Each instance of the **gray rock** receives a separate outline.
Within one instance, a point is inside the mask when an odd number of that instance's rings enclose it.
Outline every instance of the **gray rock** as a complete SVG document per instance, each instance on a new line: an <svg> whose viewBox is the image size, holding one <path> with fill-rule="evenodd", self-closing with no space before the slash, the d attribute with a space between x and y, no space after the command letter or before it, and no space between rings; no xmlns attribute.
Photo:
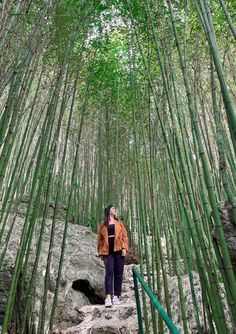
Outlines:
<svg viewBox="0 0 236 334"><path fill-rule="evenodd" d="M219 202L218 205L218 209L223 228L225 237L231 259L232 264L235 275L236 275L236 223L234 220L232 207L228 201L224 201L226 202ZM217 243L219 241L216 228L214 226L214 228L212 232L212 237L217 240Z"/></svg>
<svg viewBox="0 0 236 334"><path fill-rule="evenodd" d="M60 328L66 328L77 324L81 321L78 310L83 306L95 301L97 303L103 303L104 299L104 265L97 255L96 242L96 235L89 228L69 223L66 249L59 288L58 303L55 316L55 327ZM2 269L0 273L0 315L3 316L7 295L14 266L16 256L19 245L24 218L17 216L13 231L8 244L7 250ZM52 221L47 219L40 258L37 273L35 292L34 315L37 327L38 320L40 313L40 300L43 294L47 260ZM56 228L54 246L52 250L52 260L50 268L50 274L49 289L46 310L46 326L48 323L56 285L56 281L59 264L64 226L64 222L58 220ZM35 261L36 245L38 239L41 220L38 219L33 238L28 265L28 274L27 278L29 279ZM8 227L12 218L13 217L9 217Z"/></svg>
<svg viewBox="0 0 236 334"><path fill-rule="evenodd" d="M123 281L123 292L121 298L121 305L115 306L111 308L107 309L102 305L87 305L82 307L79 311L83 320L83 321L76 326L70 327L63 331L55 331L54 334L99 334L103 333L110 334L138 334L138 325L136 307L133 284L132 273L132 265L125 266ZM173 316L172 320L181 333L183 332L183 328L179 297L178 284L177 277L170 277L169 275L168 280L171 308ZM191 296L191 291L188 276L182 276L182 283L185 294L189 331L189 333L197 333L197 328ZM193 278L195 290L199 307L200 307L200 321L203 322L201 288L200 281L197 273L193 272ZM147 295L148 316L150 321L150 333L152 333L151 317L149 299ZM141 291L141 287L139 284L139 291L142 305ZM165 325L164 333L169 333L168 329ZM162 285L162 297L164 294L164 290ZM163 301L162 305L165 310L165 308Z"/></svg>
<svg viewBox="0 0 236 334"><path fill-rule="evenodd" d="M12 271L7 270L5 271L4 269L0 271L0 324L1 324L3 319L4 313L4 309L6 304L7 298L7 293L9 289Z"/></svg>
<svg viewBox="0 0 236 334"><path fill-rule="evenodd" d="M29 205L30 197L27 195L23 195L23 197L12 202L9 209L13 215L16 211L18 216L23 217L27 214L27 209ZM67 209L63 204L59 203L57 205L57 217L60 217L60 220L66 219ZM51 201L48 204L47 214L47 218L48 218L52 219L54 214L55 206L56 208L55 202ZM42 205L39 211L39 216L41 212L42 215L44 211L44 210L43 206ZM76 220L72 218L71 220Z"/></svg>
<svg viewBox="0 0 236 334"><path fill-rule="evenodd" d="M80 317L83 321L76 326L70 327L63 331L59 329L55 330L54 334L100 334L134 334L138 333L138 325L134 292L133 286L132 271L132 265L125 265L123 281L123 292L121 298L121 305L116 305L111 308L107 308L103 305L88 305L81 307L79 311Z"/></svg>
<svg viewBox="0 0 236 334"><path fill-rule="evenodd" d="M89 228L73 224L69 224L66 250L59 289L58 301L54 323L54 334L116 334L138 334L138 325L132 275L132 264L125 266L123 281L123 290L120 304L109 309L98 303L104 303L104 269L103 262L97 257L96 236ZM21 234L24 219L18 216L8 246L3 268L0 274L0 325L7 296ZM47 219L35 285L34 304L34 314L36 330L39 321L41 300L43 293L46 267L52 220ZM64 222L57 221L54 246L52 250L52 260L50 271L49 289L46 310L46 323L45 334L47 334L47 328L54 296L64 227ZM171 277L171 271L167 269L170 302L173 316L172 320L182 334L183 328L179 297L177 276ZM189 332L195 334L197 330L188 275L182 275L182 282L186 304ZM42 220L38 220L34 234L28 266L28 277L31 273L35 260L35 251ZM200 281L197 273L193 272L193 279L197 300L200 310L200 320L203 325L202 295ZM166 256L165 244L162 239L164 256ZM163 282L162 283L162 300L164 295ZM170 333L166 327L164 333ZM141 288L139 284L140 296L141 300ZM160 304L165 308L163 300ZM9 217L9 227L12 217ZM180 259L180 268L183 264ZM223 291L221 297L224 301ZM150 312L149 301L147 304ZM231 326L229 331L233 333ZM227 313L227 304L225 308ZM149 319L151 315L149 311Z"/></svg>

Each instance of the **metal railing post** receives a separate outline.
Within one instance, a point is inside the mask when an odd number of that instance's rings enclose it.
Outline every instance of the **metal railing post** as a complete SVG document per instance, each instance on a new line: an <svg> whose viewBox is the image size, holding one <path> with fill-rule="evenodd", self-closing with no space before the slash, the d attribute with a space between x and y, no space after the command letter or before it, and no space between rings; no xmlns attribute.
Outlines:
<svg viewBox="0 0 236 334"><path fill-rule="evenodd" d="M134 267L132 268L133 276L134 285L135 295L137 311L138 321L139 330L139 334L143 334L143 330L142 315L140 300L138 286L138 281L134 271Z"/></svg>
<svg viewBox="0 0 236 334"><path fill-rule="evenodd" d="M139 333L143 334L142 317L141 312L141 308L138 290L138 279L141 284L142 288L145 290L149 297L152 303L155 307L161 317L162 318L172 334L180 334L180 333L177 328L173 323L166 313L164 309L161 306L157 298L144 280L143 278L135 267L134 265L132 268L134 283L136 301L137 305L138 321L141 331L139 328Z"/></svg>

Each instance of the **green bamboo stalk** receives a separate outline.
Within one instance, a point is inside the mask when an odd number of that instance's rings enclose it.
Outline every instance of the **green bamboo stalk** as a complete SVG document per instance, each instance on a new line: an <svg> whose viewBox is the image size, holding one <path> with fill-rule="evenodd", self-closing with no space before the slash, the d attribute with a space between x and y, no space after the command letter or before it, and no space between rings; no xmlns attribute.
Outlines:
<svg viewBox="0 0 236 334"><path fill-rule="evenodd" d="M65 141L64 145L62 158L60 166L56 191L55 206L52 222L51 232L49 244L49 249L44 284L44 291L40 311L40 320L38 326L37 333L44 333L45 322L46 312L46 306L48 290L50 270L52 257L52 252L54 243L56 223L58 208L59 199L61 195L61 181L63 178L63 164L65 160L67 149L69 135L69 131L71 126L73 109L74 107L76 93L79 75L80 67L80 61L77 70L76 76L73 87L72 99L70 107L69 117L67 127ZM72 34L71 40L68 45L68 49L67 52L71 52L77 29L74 25L74 30ZM63 116L65 110L66 104L66 99L61 106L61 110L62 112L61 117ZM58 271L58 275L60 274L59 270L61 270L62 262L62 254L61 254L59 267ZM54 294L54 299L51 313L55 307L57 299ZM68 204L67 208L66 221L68 225L69 206ZM67 84L69 73L69 68L68 68L66 77L65 81ZM58 136L61 125L62 118L61 118L58 127ZM66 84L64 90L64 94L66 94ZM55 144L57 143L57 140L54 140ZM55 294L58 293L56 289ZM54 148L56 150L56 144ZM58 282L57 284L57 290L58 288ZM63 237L65 238L65 233ZM52 316L50 320L51 322ZM39 250L40 253L40 247Z"/></svg>
<svg viewBox="0 0 236 334"><path fill-rule="evenodd" d="M0 39L0 51L6 42L7 34L9 34L13 28L14 24L18 17L17 16L20 10L20 8L23 2L22 0L18 0L14 7L14 9L11 7L14 11L15 15L9 15L9 20L8 18L7 27L6 25L5 29L2 29ZM13 6L13 3L12 4Z"/></svg>
<svg viewBox="0 0 236 334"><path fill-rule="evenodd" d="M15 214L13 218L7 233L5 240L5 244L0 246L5 248L3 250L1 253L0 262L0 268L3 268L2 267L6 252L8 248L8 243L10 239L13 230L17 215L19 206L21 202L22 198L22 194L24 194L24 191L26 186L27 180L28 182L30 172L32 168L33 162L37 154L40 142L40 137L37 142L36 146L27 170L25 177L23 177L23 165L20 172L19 173L19 179L20 177L24 178L23 184L21 185L18 183L16 183L15 190L15 194L17 198L17 200L14 206L13 207L13 212L15 212ZM4 221L3 224L4 226L7 222L8 217L10 212L9 213L9 209L8 209L6 217L4 217ZM10 202L10 207L12 204L12 199ZM1 232L3 233L3 226Z"/></svg>
<svg viewBox="0 0 236 334"><path fill-rule="evenodd" d="M233 35L235 40L236 40L236 29L232 21L231 17L224 0L219 0L223 11L230 28L231 31Z"/></svg>
<svg viewBox="0 0 236 334"><path fill-rule="evenodd" d="M231 188L230 190L230 185L227 170L225 155L224 146L222 135L222 128L220 120L220 116L216 100L216 89L215 84L213 67L211 65L211 78L212 96L213 108L216 126L217 141L219 156L219 168L222 179L223 186L225 190L226 195L232 207L234 220L236 221L236 198L233 194Z"/></svg>
<svg viewBox="0 0 236 334"><path fill-rule="evenodd" d="M209 287L205 274L204 267L203 263L199 254L198 247L196 240L195 232L188 213L186 209L185 208L185 213L188 219L187 219L193 240L194 248L197 255L198 262L200 267L200 272L203 276L204 283L207 289L210 298L212 302L211 304L214 311L215 310L214 305L213 298L214 298L212 293ZM177 185L179 193L184 204L185 201L183 196L183 192L180 180L179 179L178 174L175 167L173 163L173 159L171 150L168 143L168 139L164 130L164 126L161 118L159 116L159 120L161 127L163 136L165 140L166 146L168 151L168 155L171 157L170 159L173 171ZM142 50L138 36L136 31L135 29L136 38L139 45L139 47L143 62L150 84L152 88L154 100L156 106L158 105L155 96L155 92L152 86L152 81L148 72L147 71L146 62L145 62ZM218 318L219 317L215 316L215 320L218 327L219 328L221 328L222 324L218 322ZM135 28L133 21L131 9L130 8L130 12L132 21L134 28ZM193 200L191 205L194 210L195 210L195 206L193 202Z"/></svg>
<svg viewBox="0 0 236 334"><path fill-rule="evenodd" d="M77 143L74 162L73 167L71 179L71 191L70 191L68 200L67 211L64 228L60 259L59 261L59 265L57 277L55 290L53 302L50 317L49 329L49 333L52 333L53 327L54 316L56 308L59 288L60 281L64 257L66 246L66 242L68 226L68 219L70 211L71 201L72 195L72 191L76 170L78 163L78 159L80 144L81 135L83 126L85 112L88 106L89 86L89 82L88 80L87 84L84 102L81 112L80 123L78 131ZM44 332L39 332L42 333Z"/></svg>
<svg viewBox="0 0 236 334"><path fill-rule="evenodd" d="M140 208L138 209L139 215L139 235L142 234L142 239L139 236L139 258L141 259L140 264L141 275L144 275L143 260L142 245L141 241L145 237L144 245L145 249L145 253L147 261L148 276L150 280L150 268L148 256L147 243L144 218L144 211L143 204L141 187L140 172L139 158L138 151L138 146L136 126L135 107L135 89L134 84L135 86L134 70L132 70L134 67L134 60L129 53L130 59L130 76L131 86L133 90L132 99L132 103L133 125L134 123L133 131L134 143L135 147L134 151L135 173L135 179L137 186L139 202L137 206ZM147 314L146 299L143 289L142 291L142 295L143 307L145 327L146 332L149 333L149 324ZM133 50L133 40L129 52Z"/></svg>
<svg viewBox="0 0 236 334"><path fill-rule="evenodd" d="M191 247L190 238L189 233L187 229L187 224L186 217L184 211L184 209L182 205L181 200L179 200L180 216L180 230L182 230L183 239L184 251L184 259L185 265L188 271L189 281L190 283L191 293L193 305L195 312L195 318L197 325L197 326L199 333L202 333L201 325L200 324L199 311L199 307L197 303L197 300L195 291L194 287L192 270L193 268L193 263L192 265L193 260L189 251Z"/></svg>
<svg viewBox="0 0 236 334"><path fill-rule="evenodd" d="M183 287L181 278L181 274L179 268L178 262L179 260L179 256L176 238L177 232L175 226L174 229L173 234L170 228L169 230L170 232L170 239L173 244L173 263L175 271L177 275L180 300L181 313L182 315L183 329L185 334L189 333L187 322L186 308ZM173 215L173 211L171 209L171 211ZM174 218L174 216L171 217Z"/></svg>
<svg viewBox="0 0 236 334"><path fill-rule="evenodd" d="M56 106L55 100L55 96L58 94L58 90L61 84L62 75L65 64L65 61L62 66L61 70L58 75L59 80L57 80L57 83L49 105L49 110L47 119L45 118L42 140L41 141L41 145L38 156L38 163L35 170L30 195L31 200L28 207L22 232L22 236L20 242L20 246L17 254L13 276L8 295L4 319L2 328L3 332L7 330L9 320L11 316L13 303L17 285L19 279L21 267L25 253L29 235L31 230L33 230L35 222L35 218L37 214L39 206L38 207L39 202L40 192L42 188L42 181L37 187L38 180L38 176L40 182L40 172L41 174L41 179L43 178L47 164L44 163L44 159L45 159L47 155L47 151L45 151L45 146L51 133L52 125L52 120L55 114ZM45 165L41 165L42 162ZM34 207L32 211L33 204ZM29 239L29 244L31 241Z"/></svg>
<svg viewBox="0 0 236 334"><path fill-rule="evenodd" d="M186 169L184 169L184 172L186 175L185 179L187 188L188 190L188 194L193 212L194 220L197 221L198 221L197 213L196 208L194 202L193 196L188 177L186 173ZM203 254L206 261L207 261L208 258L207 253L203 239L202 239L200 230L197 227L198 232L198 236L200 237L201 247L202 251L203 249ZM218 313L219 311L220 317L223 317L223 310L222 305L218 302L220 301L215 300L216 305L217 303L217 307L216 309ZM179 147L179 151L180 155L181 156L181 150ZM182 156L180 161L184 161L183 157ZM165 80L165 77L163 73L163 80ZM160 58L160 53L158 53L158 57ZM215 289L215 288L212 284L212 288ZM221 324L219 323L219 326L223 325ZM198 227L198 224L195 226ZM171 105L170 103L170 107L171 109ZM214 317L217 318L217 316ZM177 143L179 142L178 140Z"/></svg>
<svg viewBox="0 0 236 334"><path fill-rule="evenodd" d="M221 93L223 98L228 124L230 131L232 143L233 143L234 151L236 154L236 115L234 111L231 99L228 90L225 79L225 77L221 61L220 60L219 54L213 27L210 17L210 12L208 2L200 0L200 8L199 8L197 4L197 0L194 1L198 10L198 13L201 19L201 22L204 28L210 48L212 55L215 67L217 73L221 88ZM199 11L201 7L202 12Z"/></svg>
<svg viewBox="0 0 236 334"><path fill-rule="evenodd" d="M0 159L0 167L1 171L0 188L1 188L7 166L8 161L13 147L13 144L17 134L17 129L19 128L19 124L21 123L23 115L23 112L21 112L21 108L23 111L25 105L23 101L25 97L25 95L27 96L32 85L36 69L37 64L36 60L34 67L34 69L29 73L29 77L27 79L28 70L23 78L22 83L22 85L24 81L27 82L27 86L25 90L26 91L23 91L22 86L18 96L16 99L16 103L13 108L13 114L10 122L8 131L4 140L4 145L3 145L1 154Z"/></svg>
<svg viewBox="0 0 236 334"><path fill-rule="evenodd" d="M224 234L217 207L216 197L213 189L213 185L212 178L209 172L208 166L203 147L201 140L201 137L198 124L196 120L196 113L195 111L189 84L188 75L186 64L184 64L183 58L180 49L172 10L169 0L168 1L168 6L170 11L171 19L177 47L184 80L185 84L186 92L188 98L189 106L189 111L194 121L193 123L200 154L201 159L203 166L204 173L206 186L207 186L208 194L211 206L216 227L219 238L221 249L225 263L226 276L227 276L231 286L232 299L236 302L236 284L231 262L228 251L226 242L225 241ZM232 305L232 309L233 311L236 305Z"/></svg>
<svg viewBox="0 0 236 334"><path fill-rule="evenodd" d="M29 309L30 303L30 296L34 287L40 255L41 254L42 242L45 229L45 223L49 207L49 201L51 185L53 180L53 169L55 165L56 154L57 148L57 144L60 132L62 120L63 115L64 115L68 97L66 91L68 83L69 71L67 67L65 79L63 95L61 105L57 127L57 129L53 139L53 147L51 148L52 154L49 153L50 158L49 159L50 163L47 180L46 181L47 183L45 191L45 200L43 213L42 217L41 226L39 233L38 240L36 248L36 252L35 261L31 275L30 281L27 288L26 285L25 303L24 308L24 318L22 324L22 333L26 332L25 331L26 320L28 316ZM28 255L30 252L30 245L29 243L25 259L24 266L22 281L24 282L25 275L27 268L28 259ZM33 234L34 230L31 230L31 234ZM30 234L30 239L32 236Z"/></svg>

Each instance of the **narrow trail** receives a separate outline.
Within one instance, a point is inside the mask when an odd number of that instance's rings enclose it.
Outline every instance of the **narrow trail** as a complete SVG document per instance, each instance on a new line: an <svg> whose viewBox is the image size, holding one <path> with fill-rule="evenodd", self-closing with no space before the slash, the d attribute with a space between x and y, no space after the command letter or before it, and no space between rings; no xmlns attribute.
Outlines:
<svg viewBox="0 0 236 334"><path fill-rule="evenodd" d="M76 326L68 328L66 330L55 332L58 334L117 334L131 334L138 333L138 325L136 307L133 283L132 274L132 265L125 265L124 271L123 284L123 292L121 298L121 304L110 307L112 308L107 308L103 305L87 305L82 307L79 311L79 317L83 319L81 323Z"/></svg>

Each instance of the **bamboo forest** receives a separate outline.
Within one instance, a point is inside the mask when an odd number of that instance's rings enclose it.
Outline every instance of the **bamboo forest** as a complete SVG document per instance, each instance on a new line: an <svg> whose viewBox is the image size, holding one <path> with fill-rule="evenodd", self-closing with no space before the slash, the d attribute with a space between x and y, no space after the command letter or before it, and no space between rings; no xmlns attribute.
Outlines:
<svg viewBox="0 0 236 334"><path fill-rule="evenodd" d="M236 0L0 0L0 333L5 334L90 334L135 333L236 334L236 38ZM104 265L97 253L97 236L99 223L103 221L104 209L109 203L114 206L128 233L129 248L125 260L121 304L110 308L104 307Z"/></svg>

